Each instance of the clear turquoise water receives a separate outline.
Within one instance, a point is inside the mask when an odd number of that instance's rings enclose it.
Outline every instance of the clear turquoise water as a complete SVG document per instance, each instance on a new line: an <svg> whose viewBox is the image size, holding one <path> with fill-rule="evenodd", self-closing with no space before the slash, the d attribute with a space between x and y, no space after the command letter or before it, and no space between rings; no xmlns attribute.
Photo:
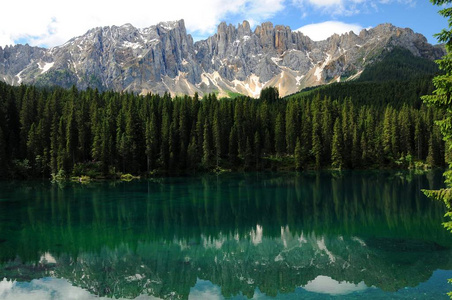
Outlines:
<svg viewBox="0 0 452 300"><path fill-rule="evenodd" d="M452 289L446 280L452 277L452 235L442 228L445 205L426 199L420 189L441 187L443 179L440 172L417 175L399 172L366 172L259 173L214 175L194 177L168 178L128 182L99 182L86 185L74 184L59 185L46 182L0 182L0 281L0 299L92 299L96 298L181 299L276 299L448 299L446 293Z"/></svg>

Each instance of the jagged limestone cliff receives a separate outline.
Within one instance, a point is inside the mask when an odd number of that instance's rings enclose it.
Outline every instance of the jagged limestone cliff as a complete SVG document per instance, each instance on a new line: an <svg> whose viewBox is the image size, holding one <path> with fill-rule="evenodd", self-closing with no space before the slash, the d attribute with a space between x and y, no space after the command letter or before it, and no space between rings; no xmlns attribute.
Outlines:
<svg viewBox="0 0 452 300"><path fill-rule="evenodd" d="M118 27L100 27L89 30L85 35L73 38L63 45L49 49L18 45L0 50L0 80L16 85L22 83L43 85L76 86L83 89L89 87L119 91L132 91L138 93L155 93L188 94L192 95L196 92L201 95L213 92L225 95L231 92L258 97L262 88L270 86L278 87L281 95L291 94L306 87L344 80L350 80L358 77L365 67L377 60L382 52L398 47L406 48L416 56L435 59L445 54L442 46L431 46L424 37L407 28L398 28L390 24L383 24L368 30L363 30L358 36L352 32L342 35L334 35L324 41L316 42L299 32L293 31L288 27L265 22L252 31L247 20L236 27L223 22L218 27L217 33L206 39L194 43L191 35L187 34L183 19L175 22L165 22L143 29L138 29L129 24Z"/></svg>

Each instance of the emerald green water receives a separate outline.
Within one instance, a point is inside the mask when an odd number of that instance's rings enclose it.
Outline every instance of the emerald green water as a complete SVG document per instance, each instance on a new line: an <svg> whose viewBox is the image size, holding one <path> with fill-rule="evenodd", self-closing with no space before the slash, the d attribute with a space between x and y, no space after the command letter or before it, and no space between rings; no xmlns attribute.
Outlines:
<svg viewBox="0 0 452 300"><path fill-rule="evenodd" d="M369 299L448 299L446 293L452 289L446 278L452 278L452 235L441 227L445 210L443 203L430 201L419 191L423 188L438 188L442 186L442 172L432 172L425 175L381 171L377 172L260 173L213 175L196 177L168 178L127 182L99 182L83 185L77 183L60 185L43 182L0 182L0 299L92 299L96 298L187 299L257 298L262 299L352 299L365 297Z"/></svg>

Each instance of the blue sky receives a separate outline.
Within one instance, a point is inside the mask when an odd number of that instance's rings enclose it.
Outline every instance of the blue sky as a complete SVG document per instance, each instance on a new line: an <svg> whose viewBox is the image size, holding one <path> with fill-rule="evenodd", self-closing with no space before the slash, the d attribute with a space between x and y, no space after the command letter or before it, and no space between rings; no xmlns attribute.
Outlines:
<svg viewBox="0 0 452 300"><path fill-rule="evenodd" d="M219 23L223 21L236 25L244 20L249 20L253 28L262 22L270 21L274 24L288 25L294 30L299 29L315 40L323 39L334 33L342 33L352 30L357 33L363 28L374 27L382 23L391 23L400 27L409 27L425 36L430 43L437 43L433 35L448 26L446 20L437 13L440 8L425 0L250 0L165 0L161 1L151 0L131 0L120 2L101 0L79 0L69 5L65 2L57 0L24 0L20 1L12 1L2 4L2 11L7 12L0 19L0 47L20 43L47 47L61 45L72 37L80 36L93 27L119 25L130 23L139 29L165 21L184 19L188 31L198 40L214 34Z"/></svg>

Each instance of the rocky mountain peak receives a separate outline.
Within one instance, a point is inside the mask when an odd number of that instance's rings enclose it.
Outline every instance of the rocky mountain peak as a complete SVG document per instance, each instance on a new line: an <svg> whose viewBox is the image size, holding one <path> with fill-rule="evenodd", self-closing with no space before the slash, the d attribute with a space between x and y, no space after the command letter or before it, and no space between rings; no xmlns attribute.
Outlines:
<svg viewBox="0 0 452 300"><path fill-rule="evenodd" d="M206 39L194 43L192 37L186 31L184 20L167 21L145 28L136 28L131 24L94 28L60 46L48 49L19 45L11 47L0 48L0 79L11 84L25 83L43 85L54 84L69 87L74 84L83 89L88 87L145 93L202 94L214 92L224 96L231 92L257 97L262 89L268 86L276 86L282 95L293 93L305 87L337 81L357 78L364 68L378 59L379 53L398 47L406 48L415 55L432 59L444 56L444 48L431 46L424 37L407 28L399 28L389 24L382 24L370 29L364 29L357 35L352 32L341 35L336 34L323 41L315 42L308 37L283 25L274 25L270 22L263 23L252 30L248 21L244 21L236 26L223 22L218 25L217 33Z"/></svg>
<svg viewBox="0 0 452 300"><path fill-rule="evenodd" d="M158 23L157 26L158 28L163 29L168 31L175 30L180 30L186 33L185 22L183 19L181 19L177 21L172 21L162 22Z"/></svg>
<svg viewBox="0 0 452 300"><path fill-rule="evenodd" d="M251 30L249 22L245 20L242 24L238 24L237 33L238 31L238 36L242 38L242 37L246 36L250 36L251 34Z"/></svg>

